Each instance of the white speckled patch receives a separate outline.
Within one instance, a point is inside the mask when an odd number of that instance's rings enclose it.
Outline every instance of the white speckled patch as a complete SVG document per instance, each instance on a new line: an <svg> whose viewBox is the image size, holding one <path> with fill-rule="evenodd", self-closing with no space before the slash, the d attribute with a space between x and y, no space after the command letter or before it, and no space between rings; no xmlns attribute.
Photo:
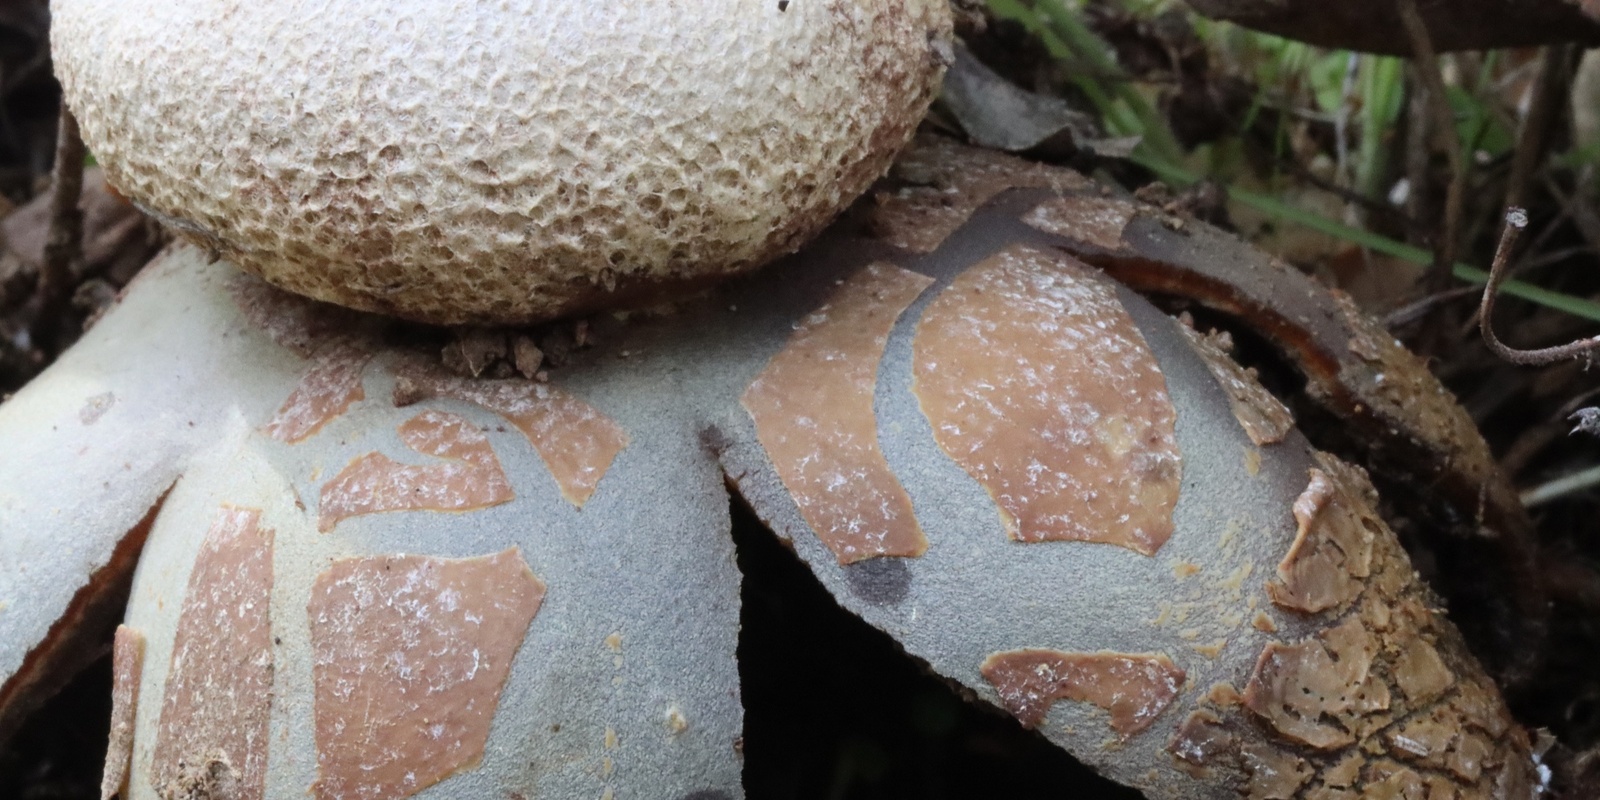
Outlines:
<svg viewBox="0 0 1600 800"><path fill-rule="evenodd" d="M200 548L183 601L162 708L152 771L159 794L168 797L226 797L232 800L262 800L267 762L268 728L274 670L270 621L273 531L259 527L260 510L225 507L219 511Z"/></svg>

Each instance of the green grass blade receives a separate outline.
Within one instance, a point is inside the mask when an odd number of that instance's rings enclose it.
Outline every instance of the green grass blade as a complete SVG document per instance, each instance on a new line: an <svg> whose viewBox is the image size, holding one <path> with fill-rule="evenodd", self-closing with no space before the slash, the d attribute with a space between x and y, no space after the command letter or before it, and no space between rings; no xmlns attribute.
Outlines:
<svg viewBox="0 0 1600 800"><path fill-rule="evenodd" d="M1392 257L1423 265L1432 264L1433 254L1428 250L1393 240L1370 231L1352 227L1296 207L1271 197L1235 187L1223 186L1231 198L1275 218L1294 223ZM1513 280L1502 284L1502 293L1552 308L1585 319L1600 322L1600 304ZM1136 161L1168 182L1177 185L1190 185L1198 180L1193 174L1173 165L1135 157ZM1487 282L1488 272L1459 262L1453 267L1453 275L1460 280L1481 285Z"/></svg>

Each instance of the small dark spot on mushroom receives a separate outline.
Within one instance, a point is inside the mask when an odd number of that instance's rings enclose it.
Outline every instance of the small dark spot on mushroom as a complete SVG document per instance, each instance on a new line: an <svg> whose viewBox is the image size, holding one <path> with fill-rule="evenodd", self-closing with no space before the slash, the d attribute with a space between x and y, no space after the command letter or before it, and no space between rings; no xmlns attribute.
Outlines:
<svg viewBox="0 0 1600 800"><path fill-rule="evenodd" d="M899 558L881 557L853 563L843 567L847 583L852 593L861 599L874 605L893 605L904 601L909 594L912 576L904 560Z"/></svg>
<svg viewBox="0 0 1600 800"><path fill-rule="evenodd" d="M789 0L779 0L777 5L779 12L786 12L789 4Z"/></svg>
<svg viewBox="0 0 1600 800"><path fill-rule="evenodd" d="M728 434L717 425L707 425L698 432L699 442L704 449L711 454L718 457L734 444Z"/></svg>

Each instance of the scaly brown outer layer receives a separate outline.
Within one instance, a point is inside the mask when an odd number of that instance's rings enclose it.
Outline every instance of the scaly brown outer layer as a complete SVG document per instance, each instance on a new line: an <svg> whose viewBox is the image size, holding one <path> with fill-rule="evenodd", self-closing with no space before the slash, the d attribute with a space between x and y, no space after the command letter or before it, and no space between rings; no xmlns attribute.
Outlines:
<svg viewBox="0 0 1600 800"><path fill-rule="evenodd" d="M1223 354L1217 340L1195 334L1067 251L1077 238L1114 247L1146 212L1088 193L1083 177L942 145L912 155L904 172L952 184L891 187L796 256L660 317L592 320L593 346L541 381L456 379L374 319L292 297L184 247L159 260L70 356L0 410L0 436L28 462L0 461L0 487L33 486L29 496L0 495L0 581L23 574L31 591L0 583L0 669L24 665L89 573L38 544L61 537L62 510L102 496L118 507L73 531L80 551L114 550L128 507L148 510L167 483L109 495L99 466L158 451L178 477L149 530L125 624L147 641L136 690L129 784L134 800L224 791L243 797L405 797L428 789L475 800L512 795L738 797L738 596L724 486L730 483L844 606L894 637L909 653L1113 778L1160 798L1531 797L1529 744L1375 512L1363 473L1318 453L1286 421L1287 411ZM121 367L136 359L164 365L160 380ZM108 393L117 400L90 421L78 412ZM45 482L25 470L53 464Z"/></svg>

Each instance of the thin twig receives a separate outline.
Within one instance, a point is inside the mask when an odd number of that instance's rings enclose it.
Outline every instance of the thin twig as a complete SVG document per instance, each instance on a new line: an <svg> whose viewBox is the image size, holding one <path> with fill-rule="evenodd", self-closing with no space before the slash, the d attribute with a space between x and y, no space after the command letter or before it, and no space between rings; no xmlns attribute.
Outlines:
<svg viewBox="0 0 1600 800"><path fill-rule="evenodd" d="M1352 109L1356 103L1354 99L1361 56L1351 51L1346 57L1346 65L1344 77L1341 86L1341 94L1338 108L1334 118L1336 154L1336 173L1339 183L1351 181L1349 158L1348 128Z"/></svg>
<svg viewBox="0 0 1600 800"><path fill-rule="evenodd" d="M1550 141L1549 131L1558 121L1569 99L1566 86L1569 82L1575 48L1567 45L1551 45L1541 52L1538 74L1534 82L1527 112L1522 121L1508 179L1505 206L1522 206L1527 184L1544 157Z"/></svg>
<svg viewBox="0 0 1600 800"><path fill-rule="evenodd" d="M1416 322L1441 303L1458 299L1478 292L1479 288L1475 286L1465 286L1431 294L1388 312L1381 320L1384 327L1391 330Z"/></svg>
<svg viewBox="0 0 1600 800"><path fill-rule="evenodd" d="M83 216L79 207L86 150L75 118L63 103L60 114L55 161L52 172L52 190L49 227L37 284L36 297L38 314L35 333L49 339L48 329L58 324L55 313L69 300L73 286L73 266L81 255Z"/></svg>
<svg viewBox="0 0 1600 800"><path fill-rule="evenodd" d="M1413 63L1427 93L1427 105L1432 118L1430 126L1437 143L1447 156L1452 177L1447 188L1442 228L1434 244L1434 259L1428 284L1436 290L1450 286L1463 207L1467 167L1455 129L1453 112L1449 104L1447 91L1434 47L1415 0L1399 0L1397 10L1412 46Z"/></svg>
<svg viewBox="0 0 1600 800"><path fill-rule="evenodd" d="M1543 365L1584 356L1600 348L1600 337L1579 339L1564 345L1531 350L1516 349L1506 345L1495 334L1492 327L1492 315L1498 289L1507 277L1511 252L1520 233L1528 224L1527 214L1522 208L1510 208L1506 215L1506 221L1479 307L1479 325L1484 341L1492 353L1509 362L1526 366Z"/></svg>
<svg viewBox="0 0 1600 800"><path fill-rule="evenodd" d="M1545 483L1520 493L1522 504L1530 509L1573 493L1600 485L1600 466L1593 466Z"/></svg>

